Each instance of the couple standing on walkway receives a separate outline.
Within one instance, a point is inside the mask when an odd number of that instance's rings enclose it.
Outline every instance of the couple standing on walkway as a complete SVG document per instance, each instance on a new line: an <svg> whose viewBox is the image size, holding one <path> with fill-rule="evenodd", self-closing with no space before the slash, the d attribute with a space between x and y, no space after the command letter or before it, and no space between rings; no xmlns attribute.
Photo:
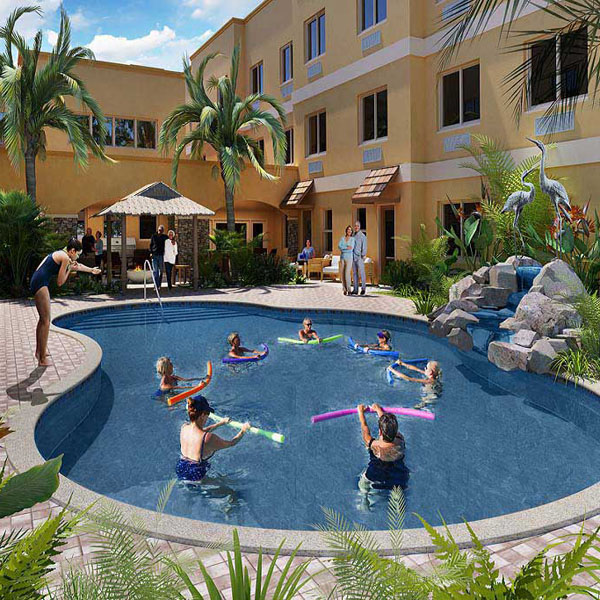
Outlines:
<svg viewBox="0 0 600 600"><path fill-rule="evenodd" d="M361 230L361 225L359 221L356 221L354 227L354 233L351 225L345 229L345 235L341 238L338 247L341 253L340 264L340 275L342 283L344 295L358 294L359 280L359 275L362 286L360 294L365 296L366 290L366 278L364 262L367 252L367 237ZM351 275L354 281L353 289L351 292Z"/></svg>
<svg viewBox="0 0 600 600"><path fill-rule="evenodd" d="M158 289L162 284L163 269L166 270L168 289L171 290L173 283L173 269L175 265L178 252L178 245L175 236L175 232L171 229L166 236L164 232L164 226L160 225L157 230L152 236L150 242L150 251L152 258L153 275Z"/></svg>

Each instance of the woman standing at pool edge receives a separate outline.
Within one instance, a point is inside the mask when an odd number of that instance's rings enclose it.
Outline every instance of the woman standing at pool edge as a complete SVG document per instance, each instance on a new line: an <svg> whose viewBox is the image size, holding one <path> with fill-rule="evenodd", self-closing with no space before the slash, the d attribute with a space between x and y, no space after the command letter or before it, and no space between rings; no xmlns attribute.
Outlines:
<svg viewBox="0 0 600 600"><path fill-rule="evenodd" d="M97 275L101 273L101 269L87 267L76 262L82 252L82 245L77 239L71 238L64 249L53 252L46 256L37 268L30 280L30 289L33 295L39 318L36 330L36 348L35 355L39 366L46 366L50 364L47 359L47 345L49 333L51 311L49 285L51 277L56 276L58 286L62 286L67 281L70 270L85 272Z"/></svg>
<svg viewBox="0 0 600 600"><path fill-rule="evenodd" d="M345 230L345 235L340 240L338 246L341 253L339 272L343 288L344 295L349 295L351 291L351 276L353 260L353 251L355 243L352 227L348 226Z"/></svg>

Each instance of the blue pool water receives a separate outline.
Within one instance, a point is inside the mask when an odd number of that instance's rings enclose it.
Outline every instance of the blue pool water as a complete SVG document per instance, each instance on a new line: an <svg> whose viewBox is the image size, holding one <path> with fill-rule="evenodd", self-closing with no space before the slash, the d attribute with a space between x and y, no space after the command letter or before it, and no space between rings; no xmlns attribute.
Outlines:
<svg viewBox="0 0 600 600"><path fill-rule="evenodd" d="M158 384L153 365L163 353L172 357L179 375L204 376L206 360L212 360L216 372L205 392L216 411L286 435L283 446L249 433L237 447L216 454L208 480L199 491L176 485L165 512L202 520L261 527L304 529L323 521L321 507L331 507L369 528L386 528L386 495L360 493L357 482L368 461L356 416L311 425L310 415L353 406L360 402L412 407L422 399L420 385L398 381L392 388L384 378L388 359L355 354L340 343L306 347L276 343L278 336L295 336L305 313L220 304L166 304L163 319L156 305L95 311L56 320L58 324L94 338L103 348L102 370L83 387L49 407L38 424L35 438L44 457L64 453L63 474L100 494L153 510L161 489L172 478L179 451L179 430L186 417L184 404L169 409L152 395ZM420 526L413 512L438 525L440 512L447 522L471 521L533 507L581 490L598 481L600 412L597 397L536 375L500 372L478 353L461 354L444 341L429 335L422 324L350 313L312 313L314 326L322 336L343 333L357 340L374 340L377 330L386 326L392 333L394 347L408 357L426 356L440 360L443 370L443 394L431 407L436 416L435 422L401 417L400 428L407 441L407 464L411 472L407 490L408 526ZM270 356L261 363L232 368L219 362L227 350L225 338L232 329L240 332L244 344L252 348L265 341L271 348ZM225 426L219 433L230 437L235 431ZM374 434L375 418L368 416Z"/></svg>

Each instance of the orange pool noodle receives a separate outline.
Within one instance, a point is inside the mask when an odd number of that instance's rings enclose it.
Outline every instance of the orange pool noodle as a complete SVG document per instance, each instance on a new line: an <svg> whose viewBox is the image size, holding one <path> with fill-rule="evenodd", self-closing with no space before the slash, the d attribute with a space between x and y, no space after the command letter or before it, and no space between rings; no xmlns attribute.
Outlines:
<svg viewBox="0 0 600 600"><path fill-rule="evenodd" d="M187 398L199 392L207 386L211 382L212 376L212 364L209 360L207 363L207 376L199 385L192 388L186 390L176 395L169 398L167 402L169 406L172 406L178 402Z"/></svg>

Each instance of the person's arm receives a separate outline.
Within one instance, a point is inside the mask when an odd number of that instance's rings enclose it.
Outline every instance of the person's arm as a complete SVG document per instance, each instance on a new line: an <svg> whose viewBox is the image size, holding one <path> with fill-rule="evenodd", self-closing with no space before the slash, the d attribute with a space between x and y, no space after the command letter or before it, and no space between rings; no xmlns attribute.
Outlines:
<svg viewBox="0 0 600 600"><path fill-rule="evenodd" d="M378 418L382 416L385 412L382 408L378 403L373 403L370 408L373 411L377 413Z"/></svg>
<svg viewBox="0 0 600 600"><path fill-rule="evenodd" d="M73 262L71 266L71 270L79 272L83 272L98 275L101 273L101 269L97 267L90 267L81 264L77 262Z"/></svg>
<svg viewBox="0 0 600 600"><path fill-rule="evenodd" d="M345 249L346 244L345 241L345 236L343 236L340 240L338 244L338 248L340 251L344 251Z"/></svg>
<svg viewBox="0 0 600 600"><path fill-rule="evenodd" d="M230 440L226 440L219 437L220 436L213 435L211 446L216 450L219 450L235 446L243 437L250 428L250 423L244 423L240 431Z"/></svg>
<svg viewBox="0 0 600 600"><path fill-rule="evenodd" d="M306 333L305 334L304 329L302 329L298 331L299 339L305 342L305 344L308 340L308 337Z"/></svg>
<svg viewBox="0 0 600 600"><path fill-rule="evenodd" d="M60 267L59 272L57 276L57 285L62 286L67 280L69 276L69 270L73 266L69 257L66 253L60 252L59 260L60 262ZM54 260L54 253L52 257Z"/></svg>
<svg viewBox="0 0 600 600"><path fill-rule="evenodd" d="M229 423L232 419L229 417L222 419L218 422L212 425L205 427L204 426L204 431L209 432L214 430Z"/></svg>
<svg viewBox="0 0 600 600"><path fill-rule="evenodd" d="M397 363L406 368L422 374L425 375L426 373L425 371L411 364L408 364L401 361L397 361L399 362Z"/></svg>
<svg viewBox="0 0 600 600"><path fill-rule="evenodd" d="M367 239L366 235L363 234L362 243L362 247L361 258L364 260L366 258L367 252Z"/></svg>
<svg viewBox="0 0 600 600"><path fill-rule="evenodd" d="M399 378L409 381L411 380L410 378L403 373L395 369L391 366L389 367L388 367L391 373L392 373Z"/></svg>
<svg viewBox="0 0 600 600"><path fill-rule="evenodd" d="M373 439L364 415L365 406L363 404L359 404L357 407L359 419L361 427L361 432L363 440L367 447L372 439Z"/></svg>

